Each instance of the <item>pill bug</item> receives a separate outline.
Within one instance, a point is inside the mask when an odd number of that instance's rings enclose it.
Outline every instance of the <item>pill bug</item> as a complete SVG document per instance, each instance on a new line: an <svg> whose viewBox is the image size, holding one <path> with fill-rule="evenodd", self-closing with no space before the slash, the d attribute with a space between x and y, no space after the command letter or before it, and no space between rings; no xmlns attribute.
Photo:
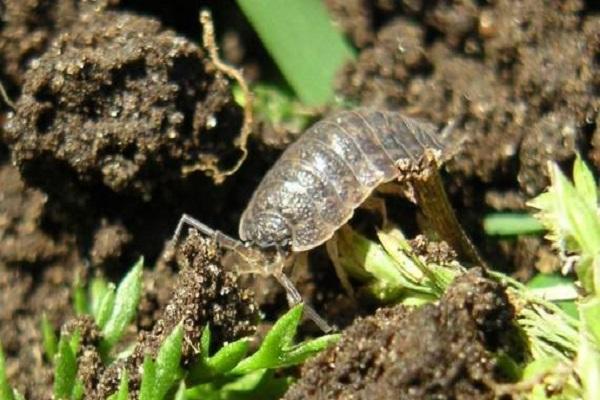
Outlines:
<svg viewBox="0 0 600 400"><path fill-rule="evenodd" d="M262 248L272 247L289 249L293 252L305 251L316 247L331 238L337 229L351 218L355 209L381 184L398 178L400 173L399 164L407 162L417 163L427 149L443 152L447 146L432 124L404 116L397 112L360 109L353 111L343 111L317 122L283 152L279 159L267 173L253 194L240 220L239 235L242 240Z"/></svg>

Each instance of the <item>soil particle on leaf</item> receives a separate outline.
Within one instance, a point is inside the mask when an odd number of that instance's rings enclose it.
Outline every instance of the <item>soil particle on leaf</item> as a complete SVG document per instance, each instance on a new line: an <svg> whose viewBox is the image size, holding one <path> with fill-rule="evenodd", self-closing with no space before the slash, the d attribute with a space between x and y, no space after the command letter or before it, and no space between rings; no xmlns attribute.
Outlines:
<svg viewBox="0 0 600 400"><path fill-rule="evenodd" d="M494 399L493 383L502 381L495 364L494 353L499 350L509 350L507 342L503 342L513 329L512 320L514 312L501 285L486 278L481 270L475 269L456 279L438 304L427 305L413 311L403 306L381 309L375 315L360 319L342 333L342 337L336 346L321 353L303 367L301 379L286 393L285 399L420 399L429 398Z"/></svg>
<svg viewBox="0 0 600 400"><path fill-rule="evenodd" d="M71 28L58 35L43 55L32 63L24 78L22 94L17 103L16 113L10 115L4 127L13 158L25 176L54 195L64 195L65 183L44 179L50 169L58 171L56 179L71 180L75 174L77 181L91 186L102 185L115 192L124 192L147 199L166 182L183 179L183 167L205 166L222 156L232 153L232 139L238 133L241 122L241 111L232 99L228 82L214 67L199 47L171 31L163 29L157 20L124 13L95 11L82 13Z"/></svg>
<svg viewBox="0 0 600 400"><path fill-rule="evenodd" d="M184 332L182 355L182 364L186 365L191 363L197 355L197 349L203 329L209 323L215 348L219 348L224 343L251 334L254 330L258 310L249 291L241 289L237 286L236 277L232 272L225 271L219 261L220 255L215 243L200 236L195 230L188 237L178 249L175 257L181 269L178 276L169 301L162 311L161 317L155 323L151 331L140 332L137 343L131 356L125 360L114 363L99 378L93 374L87 374L92 379L97 379L98 383L93 390L86 393L87 398L103 399L116 390L122 369L127 368L130 379L130 393L134 396L139 388L140 380L140 368L146 355L155 356L164 340L178 324L182 324Z"/></svg>

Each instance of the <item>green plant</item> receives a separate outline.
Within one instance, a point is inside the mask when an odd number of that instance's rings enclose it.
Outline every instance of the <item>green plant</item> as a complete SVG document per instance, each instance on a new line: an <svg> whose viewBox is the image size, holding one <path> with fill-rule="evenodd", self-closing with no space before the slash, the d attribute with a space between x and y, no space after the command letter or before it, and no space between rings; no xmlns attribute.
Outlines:
<svg viewBox="0 0 600 400"><path fill-rule="evenodd" d="M338 69L347 61L353 58L353 51L339 32L335 29L323 4L318 0L287 1L273 0L236 0L239 6L257 32L263 43L288 82L302 102L308 105L321 105L333 100L333 78Z"/></svg>
<svg viewBox="0 0 600 400"><path fill-rule="evenodd" d="M584 399L600 399L600 219L598 205L598 187L591 171L578 155L574 163L573 172L573 183L568 180L557 165L551 163L548 167L551 183L547 191L531 201L529 205L539 210L537 216L549 231L548 237L560 253L566 264L566 272L572 269L575 273L581 294L578 299L577 306L580 323L576 361L574 367L582 383Z"/></svg>
<svg viewBox="0 0 600 400"><path fill-rule="evenodd" d="M303 305L298 305L279 319L268 333L257 351L248 356L249 339L244 338L224 346L211 355L211 332L208 326L203 331L197 360L186 369L181 366L184 331L181 324L177 325L162 342L155 357L147 355L143 361L139 396L139 400L160 400L168 398L185 399L252 399L259 395L264 399L277 399L284 393L292 381L291 377L281 372L287 367L297 365L337 340L340 335L327 335L295 345L294 340L302 314ZM77 314L87 314L92 316L102 334L98 349L107 367L114 361L113 349L134 317L141 296L143 260L139 260L117 287L101 278L94 278L86 288L78 279L74 288L74 308ZM85 395L82 382L77 378L78 364L77 356L81 339L79 333L63 334L58 339L47 318L43 315L41 324L45 353L54 365L54 399L81 400ZM0 399L18 399L8 384L5 373L3 353L0 347ZM123 370L117 391L110 396L110 400L124 400L129 398L129 386L130 376Z"/></svg>

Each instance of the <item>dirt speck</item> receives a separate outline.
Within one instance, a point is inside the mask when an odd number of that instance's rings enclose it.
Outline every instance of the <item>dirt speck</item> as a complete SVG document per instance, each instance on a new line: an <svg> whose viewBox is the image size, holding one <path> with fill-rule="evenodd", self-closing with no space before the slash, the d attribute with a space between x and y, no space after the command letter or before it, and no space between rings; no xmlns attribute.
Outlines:
<svg viewBox="0 0 600 400"><path fill-rule="evenodd" d="M358 320L346 330L337 345L320 354L303 367L301 379L286 393L285 399L420 399L429 398L494 399L492 383L504 380L498 373L494 360L494 353L500 349L508 350L508 343L502 341L513 328L512 321L514 312L502 287L497 283L486 278L482 270L474 269L456 280L438 304L427 305L413 311L403 306L381 309L374 315Z"/></svg>

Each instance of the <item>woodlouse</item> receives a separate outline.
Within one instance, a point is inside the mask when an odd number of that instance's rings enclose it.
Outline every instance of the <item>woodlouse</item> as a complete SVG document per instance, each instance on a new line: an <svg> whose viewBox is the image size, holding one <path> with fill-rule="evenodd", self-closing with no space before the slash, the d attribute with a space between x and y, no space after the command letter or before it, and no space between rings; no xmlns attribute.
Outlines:
<svg viewBox="0 0 600 400"><path fill-rule="evenodd" d="M242 242L210 228L186 214L182 216L175 233L176 239L184 224L190 224L206 234L212 235L224 246L240 256L244 271L271 274L286 288L291 303L302 300L297 290L282 271L289 254L306 251L318 246L332 237L336 231L352 217L354 211L380 184L397 179L410 181L415 190L415 198L440 235L461 254L481 264L485 264L460 227L445 195L437 169L437 162L448 157L449 150L444 135L437 134L434 125L405 116L397 112L360 109L353 111L342 111L318 122L311 127L295 142L287 148L259 184L241 217L238 231ZM313 310L306 308L311 318L326 331L329 327ZM417 172L424 169L428 173L422 174Z"/></svg>
<svg viewBox="0 0 600 400"><path fill-rule="evenodd" d="M355 209L382 183L397 179L400 173L398 163L406 160L416 164L427 149L442 152L445 147L441 138L436 135L434 126L390 111L362 110L358 111L344 111L318 122L309 129L295 142L289 146L265 176L255 191L240 220L239 235L242 240L264 247L276 246L284 248L289 245L294 253L309 250L330 239L337 229L350 219Z"/></svg>

